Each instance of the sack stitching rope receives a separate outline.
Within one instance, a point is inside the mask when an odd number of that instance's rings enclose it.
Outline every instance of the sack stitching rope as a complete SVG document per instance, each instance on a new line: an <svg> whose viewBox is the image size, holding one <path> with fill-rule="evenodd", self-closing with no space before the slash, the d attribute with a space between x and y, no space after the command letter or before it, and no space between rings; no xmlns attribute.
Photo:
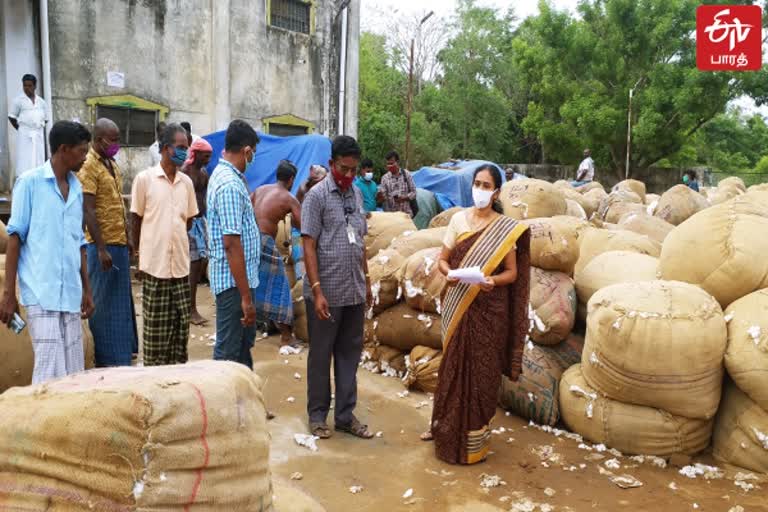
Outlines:
<svg viewBox="0 0 768 512"><path fill-rule="evenodd" d="M190 384L198 398L200 405L202 420L202 427L200 437L204 452L204 460L202 465L197 471L197 476L188 501L184 508L185 512L189 511L191 506L195 501L201 485L203 477L203 472L208 466L210 459L210 451L206 436L208 425L208 418L206 402L199 388L195 384Z"/></svg>

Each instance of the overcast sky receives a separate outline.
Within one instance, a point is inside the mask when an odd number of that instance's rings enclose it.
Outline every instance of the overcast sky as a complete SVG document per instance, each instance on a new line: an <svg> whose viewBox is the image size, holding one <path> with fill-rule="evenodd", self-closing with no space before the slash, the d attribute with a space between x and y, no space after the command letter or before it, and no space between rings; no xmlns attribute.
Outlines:
<svg viewBox="0 0 768 512"><path fill-rule="evenodd" d="M457 4L456 0L361 0L362 17L361 22L364 29L377 31L378 12L384 12L391 11L396 14L404 13L425 14L432 10L438 15L448 17L454 12ZM538 2L534 0L478 0L478 5L489 6L504 10L512 6L517 17L521 19L538 12ZM558 9L566 9L574 11L578 0L553 0L553 5Z"/></svg>

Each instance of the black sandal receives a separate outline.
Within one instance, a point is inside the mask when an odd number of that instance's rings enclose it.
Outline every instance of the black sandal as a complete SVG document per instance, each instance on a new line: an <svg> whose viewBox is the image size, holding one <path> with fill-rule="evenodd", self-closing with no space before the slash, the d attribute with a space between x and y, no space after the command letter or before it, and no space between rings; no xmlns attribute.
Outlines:
<svg viewBox="0 0 768 512"><path fill-rule="evenodd" d="M358 419L353 417L352 422L348 425L335 425L335 430L347 433L359 438L364 439L370 439L374 437L374 434L368 430L368 426L360 423Z"/></svg>
<svg viewBox="0 0 768 512"><path fill-rule="evenodd" d="M327 439L331 437L332 433L328 425L324 422L311 422L309 425L310 433L315 436L321 439Z"/></svg>

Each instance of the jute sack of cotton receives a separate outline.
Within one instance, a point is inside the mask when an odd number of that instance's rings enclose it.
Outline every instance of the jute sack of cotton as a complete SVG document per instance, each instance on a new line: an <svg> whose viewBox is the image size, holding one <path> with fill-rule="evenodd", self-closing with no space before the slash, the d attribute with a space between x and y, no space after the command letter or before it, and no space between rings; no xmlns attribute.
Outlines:
<svg viewBox="0 0 768 512"><path fill-rule="evenodd" d="M725 317L728 322L728 343L725 355L725 366L728 373L738 387L763 409L768 411L768 289L763 289L745 296L731 304L725 311Z"/></svg>
<svg viewBox="0 0 768 512"><path fill-rule="evenodd" d="M0 414L19 421L0 421L0 480L3 490L3 508L7 510L62 510L271 511L273 494L269 464L269 434L260 378L245 366L233 362L202 361L184 365L136 368L111 368L82 373L41 385L12 389L0 396Z"/></svg>
<svg viewBox="0 0 768 512"><path fill-rule="evenodd" d="M570 199L566 199L566 211L565 215L573 217L584 220L588 220L588 215L582 206L576 201Z"/></svg>
<svg viewBox="0 0 768 512"><path fill-rule="evenodd" d="M582 359L582 373L590 385L609 397L622 402L658 408L680 416L697 419L710 419L715 415L720 397L723 374L723 360L727 339L726 323L720 306L708 293L691 284L669 281L650 281L618 284L601 289L592 296L588 305L586 341Z"/></svg>
<svg viewBox="0 0 768 512"><path fill-rule="evenodd" d="M600 190L605 192L604 186L598 182L593 181L577 187L576 188L577 191L583 194L586 194L594 190Z"/></svg>
<svg viewBox="0 0 768 512"><path fill-rule="evenodd" d="M673 230L675 226L657 217L650 215L646 212L641 211L639 212L631 212L624 215L618 220L618 228L647 236L652 240L662 244L669 233Z"/></svg>
<svg viewBox="0 0 768 512"><path fill-rule="evenodd" d="M614 284L630 282L649 281L657 279L658 263L658 258L630 251L608 251L593 258L585 267L575 274L575 284L578 301L578 317L582 320L586 320L586 307L590 299L598 290Z"/></svg>
<svg viewBox="0 0 768 512"><path fill-rule="evenodd" d="M667 456L679 453L693 455L708 447L714 420L692 419L673 415L657 408L624 403L606 397L588 383L582 373L583 364L572 366L562 375L559 386L559 397L560 415L567 427L593 443L603 444L627 454L635 454Z"/></svg>
<svg viewBox="0 0 768 512"><path fill-rule="evenodd" d="M579 258L575 266L575 273L581 272L594 257L605 252L620 250L636 252L654 257L658 257L661 251L661 245L657 242L644 235L621 229L615 230L588 228L583 233L580 239L580 247Z"/></svg>
<svg viewBox="0 0 768 512"><path fill-rule="evenodd" d="M530 292L530 309L529 313L531 322L530 337L534 342L545 345L554 345L567 338L574 326L576 311L576 294L572 279L567 275L561 272L546 271L535 267L531 267Z"/></svg>
<svg viewBox="0 0 768 512"><path fill-rule="evenodd" d="M628 190L617 190L602 199L598 207L597 214L598 218L606 222L615 224L624 215L628 213L633 213L644 212L646 208L639 196L633 192Z"/></svg>
<svg viewBox="0 0 768 512"><path fill-rule="evenodd" d="M723 179L719 181L717 187L720 188L728 188L730 187L735 188L743 192L747 191L744 181L739 177L732 176Z"/></svg>
<svg viewBox="0 0 768 512"><path fill-rule="evenodd" d="M678 184L666 191L660 198L655 210L654 215L674 225L679 225L693 215L709 207L708 201L699 193L694 191L684 184Z"/></svg>
<svg viewBox="0 0 768 512"><path fill-rule="evenodd" d="M768 230L768 192L751 192L719 205L704 210L674 229L665 240L660 259L661 278L683 281L698 285L714 296L723 307L752 292L768 286L768 236L763 236Z"/></svg>
<svg viewBox="0 0 768 512"><path fill-rule="evenodd" d="M717 459L727 463L763 473L768 473L768 412L759 406L734 384L730 382L725 387L720 408L716 420L713 437L713 454Z"/></svg>
<svg viewBox="0 0 768 512"><path fill-rule="evenodd" d="M448 226L452 217L457 213L465 209L466 208L460 207L453 207L439 213L431 219L428 227L431 228L444 227Z"/></svg>
<svg viewBox="0 0 768 512"><path fill-rule="evenodd" d="M401 286L407 304L416 311L435 313L441 313L441 296L446 284L446 279L438 267L439 257L442 249L438 247L420 250L409 257L402 273Z"/></svg>
<svg viewBox="0 0 768 512"><path fill-rule="evenodd" d="M368 257L372 259L379 251L388 247L394 238L408 231L416 231L417 229L410 216L403 212L372 212L370 218L367 219L368 232L365 237L364 241Z"/></svg>
<svg viewBox="0 0 768 512"><path fill-rule="evenodd" d="M608 194L600 187L589 190L585 193L582 193L583 198L582 205L589 218L598 210L600 203Z"/></svg>
<svg viewBox="0 0 768 512"><path fill-rule="evenodd" d="M637 195L642 203L646 203L646 186L644 182L637 180L631 179L627 179L618 183L612 188L612 192L617 191L628 191L632 192Z"/></svg>
<svg viewBox="0 0 768 512"><path fill-rule="evenodd" d="M560 192L566 200L566 204L570 201L577 203L588 219L595 210L596 208L596 202L593 206L593 202L589 200L582 194L577 191L568 184L567 189L565 186L557 187ZM574 208L567 206L567 210Z"/></svg>
<svg viewBox="0 0 768 512"><path fill-rule="evenodd" d="M401 285L402 272L409 257L423 249L440 247L447 228L443 227L413 231L408 231L396 237L388 247L369 259L368 267L374 301L373 312L378 314L403 299L403 292Z"/></svg>
<svg viewBox="0 0 768 512"><path fill-rule="evenodd" d="M564 215L566 211L565 199L560 190L546 181L534 179L520 179L506 182L501 188L500 198L503 208L504 214L518 220L530 219L544 217L551 217L557 215Z"/></svg>
<svg viewBox="0 0 768 512"><path fill-rule="evenodd" d="M555 425L559 419L558 386L563 371L580 360L584 339L577 336L572 336L555 346L543 346L531 343L527 343L523 354L522 372L518 380L512 381L503 375L498 404L505 409L541 425Z"/></svg>
<svg viewBox="0 0 768 512"><path fill-rule="evenodd" d="M530 249L531 265L546 270L560 271L572 275L574 266L579 256L579 245L576 225L562 216L550 218L539 218L522 221L529 226L531 235Z"/></svg>
<svg viewBox="0 0 768 512"><path fill-rule="evenodd" d="M420 345L442 350L441 331L441 317L434 314L415 311L405 303L401 303L390 308L375 317L376 326L375 331L376 338L379 343L390 346L402 351L410 352L415 346Z"/></svg>
<svg viewBox="0 0 768 512"><path fill-rule="evenodd" d="M430 393L434 393L437 388L439 368L442 360L442 351L428 347L420 346L415 346L410 353L406 374L402 381L408 389L414 389Z"/></svg>

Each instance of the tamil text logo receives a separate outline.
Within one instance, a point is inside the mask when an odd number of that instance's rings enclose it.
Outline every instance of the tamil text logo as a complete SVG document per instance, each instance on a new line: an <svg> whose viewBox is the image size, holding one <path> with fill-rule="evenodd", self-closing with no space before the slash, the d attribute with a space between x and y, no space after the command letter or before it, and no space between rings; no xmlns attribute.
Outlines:
<svg viewBox="0 0 768 512"><path fill-rule="evenodd" d="M714 71L723 70L760 70L762 58L761 37L761 10L759 6L715 6L710 5L697 7L697 67L702 70Z"/></svg>

